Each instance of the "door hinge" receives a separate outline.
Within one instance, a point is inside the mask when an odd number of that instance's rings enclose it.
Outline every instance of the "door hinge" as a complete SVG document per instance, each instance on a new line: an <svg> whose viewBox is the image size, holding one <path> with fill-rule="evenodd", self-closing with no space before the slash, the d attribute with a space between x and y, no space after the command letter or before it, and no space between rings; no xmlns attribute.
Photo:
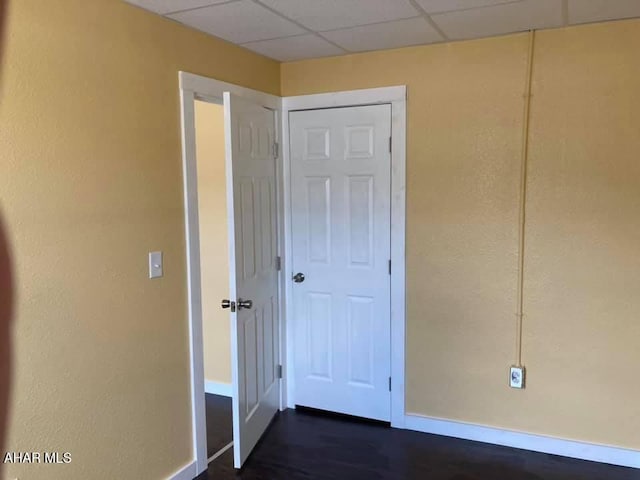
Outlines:
<svg viewBox="0 0 640 480"><path fill-rule="evenodd" d="M276 370L276 376L278 379L282 379L283 371L282 365L277 365Z"/></svg>
<svg viewBox="0 0 640 480"><path fill-rule="evenodd" d="M388 273L390 276L392 272L391 267L392 269L392 262L389 258L388 263Z"/></svg>
<svg viewBox="0 0 640 480"><path fill-rule="evenodd" d="M275 266L277 271L281 271L282 265L281 257L280 256L276 256L275 261Z"/></svg>
<svg viewBox="0 0 640 480"><path fill-rule="evenodd" d="M276 160L279 156L279 144L278 142L274 142L273 145L273 155Z"/></svg>
<svg viewBox="0 0 640 480"><path fill-rule="evenodd" d="M392 138L390 135L389 140L389 153L392 153Z"/></svg>
<svg viewBox="0 0 640 480"><path fill-rule="evenodd" d="M392 389L391 386L391 377L389 377L388 380L388 386L390 393Z"/></svg>

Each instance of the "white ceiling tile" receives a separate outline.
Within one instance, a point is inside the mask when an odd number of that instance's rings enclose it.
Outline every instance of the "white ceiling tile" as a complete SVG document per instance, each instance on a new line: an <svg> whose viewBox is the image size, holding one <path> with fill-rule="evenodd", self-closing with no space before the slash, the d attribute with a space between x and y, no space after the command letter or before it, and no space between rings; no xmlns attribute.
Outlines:
<svg viewBox="0 0 640 480"><path fill-rule="evenodd" d="M411 19L382 23L326 32L321 33L326 38L350 51L362 51L395 48L413 45L430 43L442 41L440 34L428 24L424 18L420 17Z"/></svg>
<svg viewBox="0 0 640 480"><path fill-rule="evenodd" d="M301 34L306 32L293 23L280 17L267 9L247 0L229 3L169 15L169 17L194 28L201 30L234 43L244 43L254 41Z"/></svg>
<svg viewBox="0 0 640 480"><path fill-rule="evenodd" d="M171 13L211 5L228 1L229 0L125 0L126 2L156 13L163 14Z"/></svg>
<svg viewBox="0 0 640 480"><path fill-rule="evenodd" d="M344 53L336 44L349 51L367 51L443 41L438 32L420 16L418 5L428 13L441 30L450 40L478 38L535 29L559 27L563 24L562 4L567 1L569 23L574 24L640 17L640 0L123 0L129 3L176 20L184 24L282 61L337 55ZM294 22L321 33L328 41L310 33Z"/></svg>
<svg viewBox="0 0 640 480"><path fill-rule="evenodd" d="M519 0L417 0L417 3L429 14L476 8L514 2Z"/></svg>
<svg viewBox="0 0 640 480"><path fill-rule="evenodd" d="M450 39L464 39L491 36L533 29L549 28L563 26L561 0L522 0L518 2L480 8L432 15L433 20Z"/></svg>
<svg viewBox="0 0 640 480"><path fill-rule="evenodd" d="M414 17L420 14L408 0L259 0L264 4L315 31L323 31L399 19Z"/></svg>
<svg viewBox="0 0 640 480"><path fill-rule="evenodd" d="M573 24L627 18L640 17L640 0L569 0L569 23Z"/></svg>
<svg viewBox="0 0 640 480"><path fill-rule="evenodd" d="M243 44L242 46L268 57L281 61L291 61L309 58L315 58L338 55L345 53L343 50L337 47L313 34L306 35L254 42Z"/></svg>

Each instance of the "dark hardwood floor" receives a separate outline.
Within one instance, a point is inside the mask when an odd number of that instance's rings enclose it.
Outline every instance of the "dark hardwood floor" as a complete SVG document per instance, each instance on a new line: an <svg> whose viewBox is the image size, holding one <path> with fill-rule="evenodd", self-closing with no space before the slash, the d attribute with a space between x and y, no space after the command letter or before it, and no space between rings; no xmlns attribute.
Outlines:
<svg viewBox="0 0 640 480"><path fill-rule="evenodd" d="M232 409L231 398L212 394L206 394L206 412L207 434L207 450L209 458L232 441L233 441L232 418Z"/></svg>
<svg viewBox="0 0 640 480"><path fill-rule="evenodd" d="M624 468L515 449L390 428L346 419L321 416L313 413L289 410L279 414L241 471L237 473L233 468L233 454L231 449L210 464L208 471L199 476L197 480L224 480L228 479L261 480L456 480L640 480L640 470Z"/></svg>

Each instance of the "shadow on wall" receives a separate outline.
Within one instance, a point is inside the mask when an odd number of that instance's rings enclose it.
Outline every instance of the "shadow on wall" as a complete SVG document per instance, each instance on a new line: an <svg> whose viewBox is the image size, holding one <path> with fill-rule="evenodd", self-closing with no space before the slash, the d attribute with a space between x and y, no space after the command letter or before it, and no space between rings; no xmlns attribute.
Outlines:
<svg viewBox="0 0 640 480"><path fill-rule="evenodd" d="M10 390L12 349L11 348L11 325L13 302L13 296L11 266L8 236L5 232L2 215L0 211L0 452L4 452L4 440L7 423L8 411L8 402ZM2 86L2 56L5 10L5 0L0 0L0 90Z"/></svg>

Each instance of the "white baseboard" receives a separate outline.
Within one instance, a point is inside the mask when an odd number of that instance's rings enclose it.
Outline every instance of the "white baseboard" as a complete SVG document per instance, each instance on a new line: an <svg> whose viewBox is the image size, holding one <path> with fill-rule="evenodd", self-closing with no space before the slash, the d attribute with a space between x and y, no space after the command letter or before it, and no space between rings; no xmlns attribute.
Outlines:
<svg viewBox="0 0 640 480"><path fill-rule="evenodd" d="M197 475L196 461L193 461L183 467L167 478L167 480L193 480Z"/></svg>
<svg viewBox="0 0 640 480"><path fill-rule="evenodd" d="M640 451L608 446L562 439L495 428L466 423L414 415L405 415L405 428L410 430L476 441L562 456L634 468L640 468Z"/></svg>
<svg viewBox="0 0 640 480"><path fill-rule="evenodd" d="M230 384L223 383L205 380L205 392L210 394L214 394L228 397L232 397L232 385Z"/></svg>

